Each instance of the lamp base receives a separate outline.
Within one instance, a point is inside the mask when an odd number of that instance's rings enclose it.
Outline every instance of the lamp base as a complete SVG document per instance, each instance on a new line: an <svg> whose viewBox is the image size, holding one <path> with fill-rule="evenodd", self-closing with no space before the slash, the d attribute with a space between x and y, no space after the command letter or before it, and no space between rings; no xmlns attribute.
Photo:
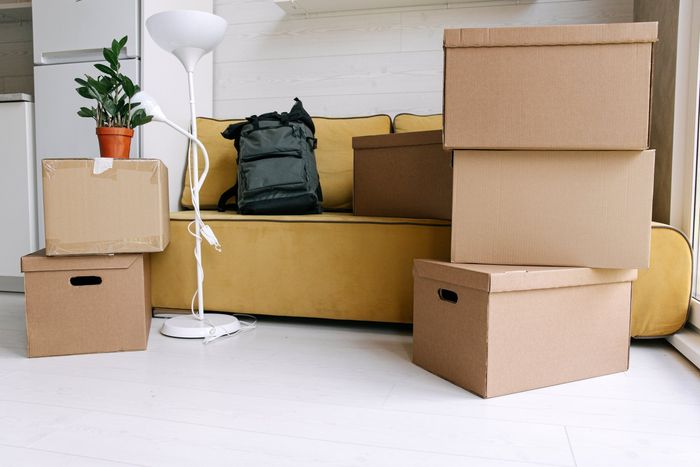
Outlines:
<svg viewBox="0 0 700 467"><path fill-rule="evenodd" d="M236 317L224 314L220 314L204 313L204 320L200 320L192 315L181 316L175 317L165 320L160 332L166 336L180 338L198 339L225 335L234 333L241 328L240 323Z"/></svg>

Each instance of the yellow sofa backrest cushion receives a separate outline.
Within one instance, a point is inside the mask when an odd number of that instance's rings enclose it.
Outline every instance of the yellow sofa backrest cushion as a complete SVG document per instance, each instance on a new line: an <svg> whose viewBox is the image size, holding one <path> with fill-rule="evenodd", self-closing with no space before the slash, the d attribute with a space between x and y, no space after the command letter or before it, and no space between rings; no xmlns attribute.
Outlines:
<svg viewBox="0 0 700 467"><path fill-rule="evenodd" d="M435 130L441 130L443 126L442 123L442 114L424 115L418 115L406 113L396 114L394 118L394 132L399 133Z"/></svg>
<svg viewBox="0 0 700 467"><path fill-rule="evenodd" d="M237 152L233 146L233 142L222 137L221 134L230 124L239 122L242 120L218 120L207 118L197 118L198 138L207 149L210 160L209 173L200 192L200 209L215 209L221 194L236 183L236 162ZM189 162L188 160L181 199L181 205L189 209L193 209L190 189L189 172ZM201 162L199 168L200 175L203 168Z"/></svg>
<svg viewBox="0 0 700 467"><path fill-rule="evenodd" d="M318 143L316 154L317 165L324 197L323 208L329 210L352 210L353 156L352 137L391 133L391 119L387 114L375 116L342 118L313 117ZM210 160L210 169L209 174L200 192L200 208L205 209L215 209L221 194L236 183L236 152L233 142L222 137L221 133L231 124L242 120L218 120L207 118L197 118L198 136L209 152ZM180 204L186 208L192 208L189 180L186 175Z"/></svg>
<svg viewBox="0 0 700 467"><path fill-rule="evenodd" d="M318 143L316 154L317 165L324 197L323 208L331 210L352 210L353 170L354 151L352 145L352 138L356 136L387 134L391 132L391 118L387 115L375 115L377 116L346 118L335 118L313 117Z"/></svg>

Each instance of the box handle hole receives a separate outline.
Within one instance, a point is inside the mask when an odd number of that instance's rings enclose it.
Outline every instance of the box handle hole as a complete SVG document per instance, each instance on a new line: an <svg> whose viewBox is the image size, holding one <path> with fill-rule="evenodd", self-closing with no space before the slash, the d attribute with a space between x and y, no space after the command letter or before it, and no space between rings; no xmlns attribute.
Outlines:
<svg viewBox="0 0 700 467"><path fill-rule="evenodd" d="M102 278L98 276L76 276L70 278L70 283L74 286L85 286L98 285L102 283Z"/></svg>
<svg viewBox="0 0 700 467"><path fill-rule="evenodd" d="M441 300L451 303L456 304L458 301L458 294L452 290L440 288L439 290L438 288L438 295Z"/></svg>

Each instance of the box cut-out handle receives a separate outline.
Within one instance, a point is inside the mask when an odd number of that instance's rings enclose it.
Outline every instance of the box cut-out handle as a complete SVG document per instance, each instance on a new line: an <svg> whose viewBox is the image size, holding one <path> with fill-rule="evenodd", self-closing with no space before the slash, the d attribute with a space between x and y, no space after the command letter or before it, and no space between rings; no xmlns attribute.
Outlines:
<svg viewBox="0 0 700 467"><path fill-rule="evenodd" d="M438 288L438 295L441 300L444 301L454 304L458 303L458 294L452 290L440 288L439 290Z"/></svg>
<svg viewBox="0 0 700 467"><path fill-rule="evenodd" d="M98 276L77 276L69 278L71 285L76 286L83 286L100 285L102 282L102 278Z"/></svg>

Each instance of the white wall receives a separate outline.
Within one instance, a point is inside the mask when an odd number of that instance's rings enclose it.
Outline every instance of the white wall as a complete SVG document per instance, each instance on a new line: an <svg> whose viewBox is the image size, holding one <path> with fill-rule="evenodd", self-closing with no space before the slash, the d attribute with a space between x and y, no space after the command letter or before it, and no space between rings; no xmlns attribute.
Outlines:
<svg viewBox="0 0 700 467"><path fill-rule="evenodd" d="M227 19L230 25L226 38L214 55L214 116L218 118L238 117L273 110L287 110L293 97L298 96L312 115L343 116L382 113L394 114L399 112L436 113L441 111L442 73L442 36L444 28L539 24L625 22L633 20L633 0L496 0L438 8L420 8L332 14L303 18L289 17L270 0L215 0L215 12Z"/></svg>

